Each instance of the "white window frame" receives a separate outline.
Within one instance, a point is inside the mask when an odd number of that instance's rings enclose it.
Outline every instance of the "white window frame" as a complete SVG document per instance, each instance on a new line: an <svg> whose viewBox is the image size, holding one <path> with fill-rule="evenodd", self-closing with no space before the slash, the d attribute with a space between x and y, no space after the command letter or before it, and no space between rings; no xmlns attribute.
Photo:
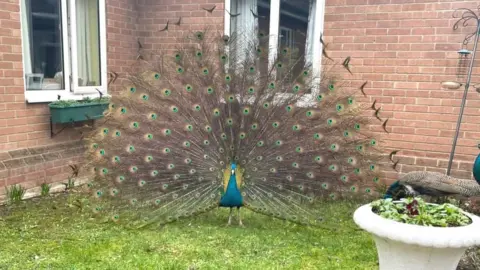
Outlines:
<svg viewBox="0 0 480 270"><path fill-rule="evenodd" d="M325 4L325 0L313 0L315 3L315 18L314 33L312 40L314 41L313 48L312 62L315 75L319 75L321 69L322 45L320 42L320 37L323 32L324 26ZM279 30L281 2L284 0L270 0L270 11L269 34L269 65L273 64L274 59L278 51ZM231 18L229 13L225 11L224 22L224 35L231 35ZM225 0L225 10L230 12L231 8L231 1L237 1L235 0Z"/></svg>
<svg viewBox="0 0 480 270"><path fill-rule="evenodd" d="M80 100L88 97L92 98L100 96L96 89L101 91L104 96L108 96L107 89L108 84L107 63L106 32L106 5L105 0L99 0L99 4L100 62L100 70L101 86L78 86L78 72L77 59L78 55L76 33L76 13L75 11L76 1L83 1L81 0L61 0L62 35L63 57L63 77L65 89L59 90L27 90L27 84L25 72L23 72L24 87L25 93L25 99L27 103L43 103L56 101L59 95L62 100ZM19 12L26 12L23 9L23 3ZM25 54L25 49L22 43L22 53ZM22 63L25 71L25 58ZM23 24L21 28L23 38ZM22 4L24 0L20 0Z"/></svg>
<svg viewBox="0 0 480 270"><path fill-rule="evenodd" d="M72 68L72 80L73 92L76 94L92 94L96 93L98 95L97 89L106 94L107 70L106 63L107 59L106 50L106 17L105 0L99 0L99 31L100 39L99 37L100 47L100 73L101 86L78 86L78 68L77 61L78 57L77 38L76 10L75 8L77 1L83 1L81 0L71 0L70 17L70 21L75 23L71 23L70 27L70 31Z"/></svg>
<svg viewBox="0 0 480 270"><path fill-rule="evenodd" d="M312 38L313 42L312 47L312 55L311 59L307 59L307 61L311 61L313 75L320 80L321 68L322 50L323 50L320 38L323 32L324 26L325 4L325 0L313 0L315 7L313 12L315 12L314 29ZM281 2L284 0L270 0L270 10L269 33L269 50L268 54L269 64L270 68L273 64L278 51L279 41L280 22ZM231 18L229 13L225 11L224 22L224 35L231 35ZM305 101L299 101L302 105L306 103L311 104L308 100L314 100L314 98L318 93L320 89L313 89L311 95L305 95ZM225 0L225 10L231 12L231 1L237 1L235 0Z"/></svg>

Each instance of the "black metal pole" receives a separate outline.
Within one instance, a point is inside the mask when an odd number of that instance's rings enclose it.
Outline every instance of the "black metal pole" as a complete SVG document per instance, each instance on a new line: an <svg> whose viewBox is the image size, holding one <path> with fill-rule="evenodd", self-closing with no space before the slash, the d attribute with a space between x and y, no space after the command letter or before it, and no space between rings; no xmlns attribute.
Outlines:
<svg viewBox="0 0 480 270"><path fill-rule="evenodd" d="M463 115L466 101L470 83L476 54L480 31L480 20L477 19L477 28L476 32L475 37L473 52L467 77L467 79L461 105L460 108L459 116L457 122L455 134L453 141L452 148L450 154L449 161L447 169L447 175L450 175L450 173L452 165L459 133Z"/></svg>

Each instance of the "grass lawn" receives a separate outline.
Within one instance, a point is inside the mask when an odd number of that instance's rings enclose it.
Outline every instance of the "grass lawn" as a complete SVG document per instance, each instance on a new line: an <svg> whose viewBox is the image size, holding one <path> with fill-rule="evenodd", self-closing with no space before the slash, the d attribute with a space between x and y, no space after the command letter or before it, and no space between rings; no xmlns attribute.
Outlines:
<svg viewBox="0 0 480 270"><path fill-rule="evenodd" d="M70 204L78 195L72 194L43 199L37 199L25 201L13 207L0 207L0 269L250 269L343 269L347 270L364 269L378 269L376 253L373 241L367 233L358 230L352 219L353 212L359 204L351 202L334 202L321 205L326 226L337 227L336 231L305 227L288 223L258 214L243 209L245 228L238 227L236 222L230 227L225 227L228 216L228 209L219 209L197 217L172 223L160 228L151 228L132 231L111 223L99 224L89 219L90 213L88 209L82 210Z"/></svg>

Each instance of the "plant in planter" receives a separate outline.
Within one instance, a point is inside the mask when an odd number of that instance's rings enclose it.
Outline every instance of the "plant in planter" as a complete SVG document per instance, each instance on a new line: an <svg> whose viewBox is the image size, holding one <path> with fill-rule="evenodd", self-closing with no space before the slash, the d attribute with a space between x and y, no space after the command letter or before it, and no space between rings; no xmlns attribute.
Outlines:
<svg viewBox="0 0 480 270"><path fill-rule="evenodd" d="M396 202L391 199L381 199L360 207L354 212L354 219L359 227L372 234L376 244L381 270L385 269L392 270L401 269L418 270L423 269L454 270L467 248L480 244L480 218L464 211L452 204L433 204L427 203L420 198L411 198Z"/></svg>
<svg viewBox="0 0 480 270"><path fill-rule="evenodd" d="M98 119L103 117L103 112L107 109L110 102L110 99L106 97L101 97L92 99L87 97L87 98L78 101L74 100L58 100L49 104L50 111L51 113L52 123L68 123L75 122Z"/></svg>
<svg viewBox="0 0 480 270"><path fill-rule="evenodd" d="M372 211L385 218L409 224L413 224L425 226L446 227L464 226L471 223L471 219L460 211L461 209L451 204L444 204L440 205L434 204L427 204L420 198L408 198L400 203L396 203L391 199L378 200L372 203L371 202Z"/></svg>
<svg viewBox="0 0 480 270"><path fill-rule="evenodd" d="M104 117L103 113L108 107L110 103L110 99L107 97L103 97L101 93L100 97L92 99L88 97L78 101L76 100L60 100L60 95L58 100L49 104L50 112L51 113L50 122L51 136L57 135L53 131L53 125L56 123L61 123L61 124L78 122L98 119ZM57 132L57 134L63 130Z"/></svg>

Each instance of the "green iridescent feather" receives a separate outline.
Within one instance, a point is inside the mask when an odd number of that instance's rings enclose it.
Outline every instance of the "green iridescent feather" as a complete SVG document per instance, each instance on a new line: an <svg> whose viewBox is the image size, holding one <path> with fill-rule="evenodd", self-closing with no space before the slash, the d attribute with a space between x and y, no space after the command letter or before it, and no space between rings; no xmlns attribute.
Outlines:
<svg viewBox="0 0 480 270"><path fill-rule="evenodd" d="M344 86L344 82L335 77L335 65L326 66L318 78L314 77L313 70L305 66L303 55L297 55L288 48L282 49L269 67L267 51L259 45L231 37L227 43L222 35L206 31L189 35L186 41L180 41L176 51L164 50L158 54L146 53L127 76L129 82L122 93L111 98L114 105L106 113L105 118L87 139L89 163L93 165L96 177L89 187L95 202L92 210L100 216L110 216L115 223L123 221L135 224L164 223L206 212L218 207L224 185L223 179L224 171L233 160L243 168L243 182L240 188L245 207L257 212L283 219L306 224L315 224L320 219L311 206L318 200L369 194L381 177L378 161L382 158L379 145L369 130L370 117L364 115L365 108L355 102L355 92Z"/></svg>

